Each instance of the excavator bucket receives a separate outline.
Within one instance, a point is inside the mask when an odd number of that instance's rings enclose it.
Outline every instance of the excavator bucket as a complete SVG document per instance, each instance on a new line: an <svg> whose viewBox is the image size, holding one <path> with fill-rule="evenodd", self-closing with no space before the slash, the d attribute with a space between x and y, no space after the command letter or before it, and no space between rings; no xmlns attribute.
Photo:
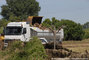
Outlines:
<svg viewBox="0 0 89 60"><path fill-rule="evenodd" d="M29 16L27 20L27 24L28 23L32 25L34 25L36 23L41 24L42 20L43 17L41 16Z"/></svg>

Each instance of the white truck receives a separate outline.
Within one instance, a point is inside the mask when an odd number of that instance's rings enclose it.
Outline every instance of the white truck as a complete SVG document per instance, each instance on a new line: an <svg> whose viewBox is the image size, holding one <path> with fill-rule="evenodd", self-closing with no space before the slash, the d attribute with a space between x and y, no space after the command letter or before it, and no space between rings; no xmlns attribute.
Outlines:
<svg viewBox="0 0 89 60"><path fill-rule="evenodd" d="M45 42L48 42L46 41L46 38L48 41L51 41L53 39L53 33L48 30L43 30L37 27L31 27L27 22L11 22L7 24L6 28L4 29L4 42L5 42L5 46L7 46L9 41L13 41L13 40L19 40L24 42L28 42L31 39L31 37L33 37L33 36L38 36L41 41L43 39L45 40ZM56 34L57 35L57 39L59 39L60 38L60 34L61 32L58 33L58 34ZM63 31L62 31L63 32ZM43 44L44 44L44 43Z"/></svg>

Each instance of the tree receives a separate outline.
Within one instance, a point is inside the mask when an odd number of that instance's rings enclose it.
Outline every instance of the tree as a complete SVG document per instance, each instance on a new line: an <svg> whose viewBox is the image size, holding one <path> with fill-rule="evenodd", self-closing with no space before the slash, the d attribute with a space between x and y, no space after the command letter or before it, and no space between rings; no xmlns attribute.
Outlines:
<svg viewBox="0 0 89 60"><path fill-rule="evenodd" d="M0 33L3 33L4 26L5 28L7 24L8 23L10 22L4 19L1 19L0 22Z"/></svg>
<svg viewBox="0 0 89 60"><path fill-rule="evenodd" d="M9 21L8 21L5 19L1 19L0 22L0 27L5 27Z"/></svg>
<svg viewBox="0 0 89 60"><path fill-rule="evenodd" d="M71 20L67 20L63 19L61 20L61 24L67 25L66 26L66 28L64 30L65 37L64 40L82 40L84 35L84 31L83 30L82 25L78 24Z"/></svg>
<svg viewBox="0 0 89 60"><path fill-rule="evenodd" d="M83 26L84 30L85 29L89 28L89 22L86 22Z"/></svg>
<svg viewBox="0 0 89 60"><path fill-rule="evenodd" d="M18 20L16 19L23 20L25 19L29 16L37 16L39 11L40 11L39 3L35 0L6 0L7 4L2 6L2 9L1 14L5 19L13 21L12 18L14 18L14 20Z"/></svg>
<svg viewBox="0 0 89 60"><path fill-rule="evenodd" d="M62 25L58 24L61 22L54 17L52 19L52 25L54 25L56 29L60 28L58 27Z"/></svg>
<svg viewBox="0 0 89 60"><path fill-rule="evenodd" d="M59 25L59 28L55 28L57 27L56 24L56 23L60 22L56 19L55 18L54 16L52 19L52 22L50 19L46 19L43 21L42 26L43 26L47 28L53 33L54 39L54 51L56 48L56 35L59 31L61 29ZM57 31L58 31L58 32L57 33ZM62 45L61 44L61 46L62 46Z"/></svg>
<svg viewBox="0 0 89 60"><path fill-rule="evenodd" d="M52 22L51 23L50 19L45 19L42 24L42 26L49 27L51 26Z"/></svg>

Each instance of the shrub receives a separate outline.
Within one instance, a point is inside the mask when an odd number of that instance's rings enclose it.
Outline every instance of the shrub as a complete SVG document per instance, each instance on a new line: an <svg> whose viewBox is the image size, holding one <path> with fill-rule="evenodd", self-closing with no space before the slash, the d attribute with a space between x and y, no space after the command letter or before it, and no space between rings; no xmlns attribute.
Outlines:
<svg viewBox="0 0 89 60"><path fill-rule="evenodd" d="M89 37L89 27L88 29L84 29L85 33L83 38L86 39L88 39Z"/></svg>
<svg viewBox="0 0 89 60"><path fill-rule="evenodd" d="M8 48L11 50L9 50L11 54L10 55L8 59L6 60L18 60L16 59L21 60L46 60L47 56L44 48L42 44L41 43L41 42L37 37L33 37L28 43L27 41L23 47L22 43L24 43L19 41L20 42L15 42L14 45L13 43L11 47Z"/></svg>

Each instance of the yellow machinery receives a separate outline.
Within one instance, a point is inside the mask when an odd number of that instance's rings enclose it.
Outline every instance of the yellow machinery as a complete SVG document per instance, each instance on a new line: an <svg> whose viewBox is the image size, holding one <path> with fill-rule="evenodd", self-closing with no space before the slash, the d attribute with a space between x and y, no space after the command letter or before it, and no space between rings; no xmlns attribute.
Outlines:
<svg viewBox="0 0 89 60"><path fill-rule="evenodd" d="M1 51L4 45L4 35L1 34L0 39L0 49Z"/></svg>
<svg viewBox="0 0 89 60"><path fill-rule="evenodd" d="M4 36L0 36L0 41L3 41L4 40Z"/></svg>

